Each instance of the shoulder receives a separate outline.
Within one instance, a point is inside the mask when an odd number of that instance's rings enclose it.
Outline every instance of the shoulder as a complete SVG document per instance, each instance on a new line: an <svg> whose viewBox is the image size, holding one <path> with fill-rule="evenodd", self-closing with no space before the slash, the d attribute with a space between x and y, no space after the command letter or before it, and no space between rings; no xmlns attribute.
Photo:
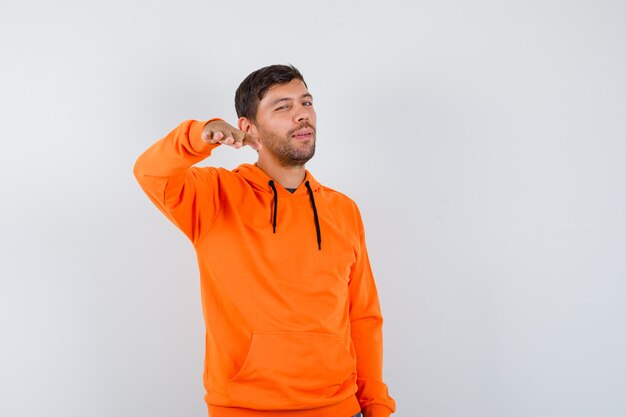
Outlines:
<svg viewBox="0 0 626 417"><path fill-rule="evenodd" d="M356 204L347 194L343 193L325 185L321 184L319 188L321 192L326 196L324 197L331 198L343 202L352 204Z"/></svg>
<svg viewBox="0 0 626 417"><path fill-rule="evenodd" d="M359 208L356 202L350 197L344 193L338 191L325 185L320 185L320 191L324 197L325 200L334 207L344 212L348 213L357 218L360 218Z"/></svg>
<svg viewBox="0 0 626 417"><path fill-rule="evenodd" d="M246 190L250 188L250 186L241 175L222 167L216 167L206 166L204 167L193 167L188 171L188 175L192 175L198 182L203 183L221 193L231 193Z"/></svg>

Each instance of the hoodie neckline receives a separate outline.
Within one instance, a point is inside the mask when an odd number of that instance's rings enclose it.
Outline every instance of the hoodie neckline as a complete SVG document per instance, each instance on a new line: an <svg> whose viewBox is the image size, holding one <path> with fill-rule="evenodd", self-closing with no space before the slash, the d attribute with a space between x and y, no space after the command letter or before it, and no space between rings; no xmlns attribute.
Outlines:
<svg viewBox="0 0 626 417"><path fill-rule="evenodd" d="M274 193L268 182L273 179L268 175L255 164L244 163L240 165L233 171L243 176L248 182L253 184L257 188L261 189L270 193ZM315 191L321 187L321 185L308 170L305 170L305 177L301 184L299 184L295 191L292 193L275 181L274 182L277 192L283 198L304 196L308 198L309 192L305 184L308 180L311 190Z"/></svg>

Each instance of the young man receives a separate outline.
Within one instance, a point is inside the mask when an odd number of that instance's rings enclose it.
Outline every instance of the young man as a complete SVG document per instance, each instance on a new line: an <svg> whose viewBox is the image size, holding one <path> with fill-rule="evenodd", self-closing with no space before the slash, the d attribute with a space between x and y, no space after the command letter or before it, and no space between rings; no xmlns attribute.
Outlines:
<svg viewBox="0 0 626 417"><path fill-rule="evenodd" d="M363 413L364 417L388 417L396 408L382 380L382 320L377 293L368 259L362 222L357 206L348 197L320 184L305 168L305 163L315 154L316 116L311 95L301 74L292 66L274 65L254 71L240 85L235 95L238 129L220 119L184 122L142 154L135 163L134 172L140 185L154 204L194 243L201 276L201 292L206 329L206 349L204 379L209 415L213 417L349 417ZM256 164L244 164L232 171L221 168L192 166L207 157L221 144L238 149L247 145L259 152Z"/></svg>

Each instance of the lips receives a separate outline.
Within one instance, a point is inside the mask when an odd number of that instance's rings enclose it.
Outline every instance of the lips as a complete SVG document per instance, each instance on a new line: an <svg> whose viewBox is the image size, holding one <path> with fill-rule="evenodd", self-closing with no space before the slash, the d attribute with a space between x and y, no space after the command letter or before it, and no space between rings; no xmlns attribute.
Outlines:
<svg viewBox="0 0 626 417"><path fill-rule="evenodd" d="M313 135L314 131L312 128L301 128L303 129L298 129L293 135L292 133L292 137L302 139L309 138Z"/></svg>

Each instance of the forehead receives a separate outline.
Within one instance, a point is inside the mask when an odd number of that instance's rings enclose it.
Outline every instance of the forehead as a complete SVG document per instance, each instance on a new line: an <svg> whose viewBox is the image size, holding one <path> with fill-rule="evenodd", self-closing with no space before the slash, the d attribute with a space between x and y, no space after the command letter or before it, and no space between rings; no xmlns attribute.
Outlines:
<svg viewBox="0 0 626 417"><path fill-rule="evenodd" d="M287 84L276 84L269 88L260 103L261 105L272 102L279 99L298 99L304 95L309 94L308 90L303 82L298 79L294 79Z"/></svg>

